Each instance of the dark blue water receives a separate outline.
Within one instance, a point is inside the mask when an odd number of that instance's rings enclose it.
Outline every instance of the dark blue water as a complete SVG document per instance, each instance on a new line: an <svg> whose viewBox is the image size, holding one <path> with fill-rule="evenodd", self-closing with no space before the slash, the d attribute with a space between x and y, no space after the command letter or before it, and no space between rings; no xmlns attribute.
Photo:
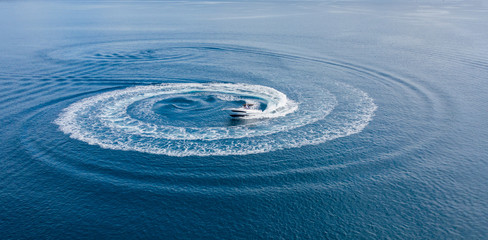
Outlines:
<svg viewBox="0 0 488 240"><path fill-rule="evenodd" d="M189 239L484 239L488 234L488 84L488 5L482 1L391 1L364 1L173 2L157 1L136 2L14 1L0 1L0 239L128 238ZM238 107L247 101L262 113L240 119L229 118L227 109Z"/></svg>

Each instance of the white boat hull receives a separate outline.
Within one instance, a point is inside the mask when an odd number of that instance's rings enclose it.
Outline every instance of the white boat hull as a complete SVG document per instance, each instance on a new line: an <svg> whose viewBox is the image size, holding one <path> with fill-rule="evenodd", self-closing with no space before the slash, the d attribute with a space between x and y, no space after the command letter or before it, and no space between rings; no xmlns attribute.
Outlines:
<svg viewBox="0 0 488 240"><path fill-rule="evenodd" d="M251 116L256 115L262 113L262 111L260 110L255 109L237 108L228 109L230 110L230 116L232 117L239 118Z"/></svg>

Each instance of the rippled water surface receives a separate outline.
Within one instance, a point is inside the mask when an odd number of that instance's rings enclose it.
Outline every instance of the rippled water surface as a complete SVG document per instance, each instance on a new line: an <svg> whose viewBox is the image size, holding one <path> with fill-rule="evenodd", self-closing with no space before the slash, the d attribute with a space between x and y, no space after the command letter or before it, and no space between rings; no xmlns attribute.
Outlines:
<svg viewBox="0 0 488 240"><path fill-rule="evenodd" d="M160 1L138 2L0 1L0 162L0 233L7 239L67 238L258 239L328 239L396 238L409 239L484 239L488 233L488 105L486 101L488 90L488 7L483 1L418 1L412 2L367 1L247 2ZM251 102L259 114L243 118L231 118L228 110Z"/></svg>

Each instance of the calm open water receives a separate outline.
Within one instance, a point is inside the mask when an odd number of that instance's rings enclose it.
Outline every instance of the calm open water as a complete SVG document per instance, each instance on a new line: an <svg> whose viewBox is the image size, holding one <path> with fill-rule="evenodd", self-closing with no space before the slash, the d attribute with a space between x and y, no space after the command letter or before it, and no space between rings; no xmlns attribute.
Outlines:
<svg viewBox="0 0 488 240"><path fill-rule="evenodd" d="M0 239L135 239L139 238L190 239L485 239L488 234L488 68L488 3L484 1L261 1L257 2L143 1L0 1ZM231 119L225 109L238 106L249 101L262 110L265 118Z"/></svg>

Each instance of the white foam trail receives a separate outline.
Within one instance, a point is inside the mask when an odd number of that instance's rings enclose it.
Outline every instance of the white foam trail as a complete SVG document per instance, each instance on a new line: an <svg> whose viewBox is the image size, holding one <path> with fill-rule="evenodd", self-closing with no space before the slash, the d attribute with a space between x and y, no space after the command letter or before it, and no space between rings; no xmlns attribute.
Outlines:
<svg viewBox="0 0 488 240"><path fill-rule="evenodd" d="M257 85L220 83L175 83L169 84L134 87L105 93L84 99L67 107L55 121L61 130L72 138L109 149L128 150L176 156L238 155L267 152L279 149L297 147L310 144L315 144L361 131L370 121L376 108L372 100L366 93L348 86L343 87L351 95L347 97L350 107L343 115L338 114L337 119L325 120L338 103L334 97L326 91L321 90L315 101L298 108L298 103L289 99L285 94L269 87ZM153 98L162 99L185 93L212 93L222 100L233 101L243 99L261 99L266 102L267 107L259 118L267 118L250 125L213 127L185 127L160 124L133 118L127 111L128 107L136 102ZM150 107L156 100L145 103L141 110L151 116Z"/></svg>

